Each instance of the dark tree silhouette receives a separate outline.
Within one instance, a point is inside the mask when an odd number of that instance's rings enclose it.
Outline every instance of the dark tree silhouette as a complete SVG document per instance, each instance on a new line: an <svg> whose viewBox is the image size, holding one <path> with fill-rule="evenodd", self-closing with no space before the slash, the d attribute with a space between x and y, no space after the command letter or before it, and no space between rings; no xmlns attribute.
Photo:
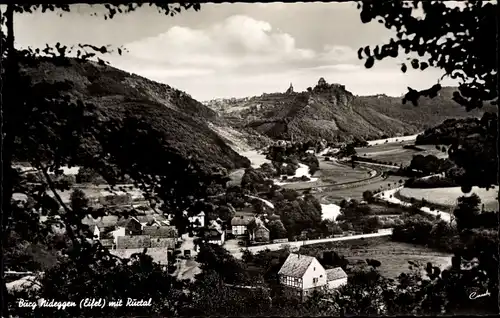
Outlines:
<svg viewBox="0 0 500 318"><path fill-rule="evenodd" d="M498 102L497 53L497 4L493 2L481 1L462 2L462 8L447 6L443 1L359 1L358 6L361 10L360 15L362 23L368 23L372 21L383 23L386 28L397 30L396 38L391 38L387 44L378 45L373 48L367 46L358 50L359 59L365 59L365 67L370 68L374 66L376 60L382 60L386 58L395 58L402 53L406 55L413 53L419 54L417 58L407 57L412 68L424 71L430 66L442 69L445 76L460 80L459 91L454 93L453 99L468 110L481 107L485 101ZM403 101L410 101L416 105L420 96L435 97L441 88L439 83L428 89L419 91L410 88ZM422 9L425 16L419 17L416 12L417 8ZM403 62L401 72L406 72L408 65Z"/></svg>
<svg viewBox="0 0 500 318"><path fill-rule="evenodd" d="M56 176L61 175L60 167L77 165L90 168L100 174L112 185L123 176L130 175L138 187L149 193L154 189L163 196L165 210L191 205L190 198L207 185L215 179L211 176L206 179L198 177L196 162L182 162L165 147L153 128L148 126L139 118L128 118L122 121L111 118L104 113L99 112L95 106L78 100L72 100L62 93L68 88L69 82L33 83L30 78L20 72L21 66L36 67L38 63L48 59L57 65L69 64L68 54L73 53L77 56L70 62L83 62L95 57L100 64L107 64L98 56L116 51L121 54L122 48L99 47L89 44L80 44L75 47L68 47L58 43L53 47L47 45L46 49L30 48L20 50L15 47L14 20L15 14L30 14L36 11L57 11L62 14L71 11L70 5L26 5L8 4L1 16L0 53L2 60L2 155L2 246L6 247L13 235L33 243L52 232L54 226L63 227L65 235L70 241L68 248L61 251L68 256L67 266L69 277L65 276L66 285L60 285L59 291L66 295L78 294L74 287L83 285L78 283L72 284L73 279L96 277L95 281L83 283L99 295L100 283L110 296L113 292L109 289L118 288L115 292L130 290L121 286L106 286L107 280L94 274L111 263L121 266L122 272L135 271L138 278L131 281L140 289L149 278L136 270L148 265L133 267L124 260L118 260L88 240L93 234L80 224L83 216L91 211L86 208L82 197L74 196L72 207L64 204L58 192L68 190L68 184L58 182L47 171L56 171ZM39 170L43 176L43 183L34 185L27 183L12 166L16 158L26 161ZM180 4L152 3L161 12L170 16L187 9L199 10L200 4L184 3ZM145 4L105 5L104 18L111 19L117 14L132 12ZM46 272L41 293L47 297L58 283L55 279L58 273L57 268ZM9 310L18 311L2 281L2 316L10 317ZM13 204L12 199L14 192L26 194L34 202L34 206ZM38 211L50 213L48 221L40 224ZM172 189L193 189L193 193L183 193ZM0 277L4 278L5 262L2 262ZM94 217L107 211L92 211ZM150 158L157 158L163 162L152 163ZM133 138L124 143L123 135ZM168 170L168 162L176 167ZM85 309L77 314L84 316ZM55 199L50 200L49 191Z"/></svg>

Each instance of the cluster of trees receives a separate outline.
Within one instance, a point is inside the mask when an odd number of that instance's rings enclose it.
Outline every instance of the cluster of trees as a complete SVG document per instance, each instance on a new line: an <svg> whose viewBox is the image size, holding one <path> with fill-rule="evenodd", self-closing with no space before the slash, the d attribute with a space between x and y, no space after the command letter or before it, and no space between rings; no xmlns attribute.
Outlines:
<svg viewBox="0 0 500 318"><path fill-rule="evenodd" d="M279 215L290 239L299 235L304 231L319 231L321 224L322 207L318 200L313 195L306 195L302 198L296 191L287 189L284 190L272 200L275 206L275 213Z"/></svg>
<svg viewBox="0 0 500 318"><path fill-rule="evenodd" d="M425 156L421 155L415 155L410 162L409 169L412 169L420 171L427 175L441 173L445 172L454 167L454 162L448 159L440 159L433 155L429 155Z"/></svg>
<svg viewBox="0 0 500 318"><path fill-rule="evenodd" d="M344 200L340 203L341 213L336 220L339 224L340 228L344 230L352 230L365 233L370 233L382 228L384 225L379 216L373 214L370 206L366 204L360 204L355 200L353 199L349 201ZM365 194L366 197L369 194Z"/></svg>
<svg viewBox="0 0 500 318"><path fill-rule="evenodd" d="M282 175L293 176L298 168L300 162L308 166L310 174L314 174L319 168L319 161L313 153L308 153L307 150L312 149L316 150L322 148L321 143L309 141L304 143L300 142L285 146L274 145L268 148L267 159L272 161L274 168L274 175L278 176Z"/></svg>
<svg viewBox="0 0 500 318"><path fill-rule="evenodd" d="M356 152L354 144L350 143L341 147L337 153L334 155L337 156L339 158L351 157L356 156L357 152Z"/></svg>

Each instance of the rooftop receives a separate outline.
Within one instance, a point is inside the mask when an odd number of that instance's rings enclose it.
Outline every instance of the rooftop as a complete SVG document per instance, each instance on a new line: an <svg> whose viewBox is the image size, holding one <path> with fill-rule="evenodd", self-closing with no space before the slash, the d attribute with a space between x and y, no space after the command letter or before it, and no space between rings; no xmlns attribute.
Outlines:
<svg viewBox="0 0 500 318"><path fill-rule="evenodd" d="M339 267L335 268L326 270L327 277L327 281L331 281L340 279L347 278L347 275L341 267Z"/></svg>
<svg viewBox="0 0 500 318"><path fill-rule="evenodd" d="M173 226L145 226L143 229L143 233L144 235L148 235L152 237L170 238L174 238L177 237L177 231L175 227Z"/></svg>
<svg viewBox="0 0 500 318"><path fill-rule="evenodd" d="M119 236L117 239L117 249L130 249L145 248L150 246L151 244L151 237L148 235L136 235L132 236Z"/></svg>
<svg viewBox="0 0 500 318"><path fill-rule="evenodd" d="M254 217L244 216L241 216L237 217L233 217L231 220L231 225L233 226L237 226L244 225L244 226L248 225L253 218Z"/></svg>
<svg viewBox="0 0 500 318"><path fill-rule="evenodd" d="M277 274L293 277L302 278L307 269L312 262L315 258L310 256L291 253L286 260Z"/></svg>
<svg viewBox="0 0 500 318"><path fill-rule="evenodd" d="M146 254L152 257L154 262L156 262L162 265L168 265L168 252L167 248L147 248ZM110 250L110 253L121 258L130 258L132 254L141 253L144 251L144 248L137 248L133 249L120 249Z"/></svg>

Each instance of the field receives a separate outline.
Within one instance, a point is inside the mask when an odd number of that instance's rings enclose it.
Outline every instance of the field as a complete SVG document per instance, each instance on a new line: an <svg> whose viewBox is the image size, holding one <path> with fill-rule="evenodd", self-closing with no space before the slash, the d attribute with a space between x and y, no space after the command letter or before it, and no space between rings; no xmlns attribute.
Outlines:
<svg viewBox="0 0 500 318"><path fill-rule="evenodd" d="M419 135L417 134L413 134L415 135L397 137L393 137L385 139L372 140L368 141L368 144L374 146L372 145L377 145L386 143L402 142L400 141L407 142L412 142L417 139L415 138Z"/></svg>
<svg viewBox="0 0 500 318"><path fill-rule="evenodd" d="M340 189L336 190L327 190L319 192L314 195L317 197L324 198L322 203L332 203L339 204L342 199L353 198L351 199L362 200L362 193L367 190L377 192L388 189L388 184L391 184L391 188L396 186L393 184L395 183L399 184L399 179L404 181L408 178L397 176L390 176L385 180L383 180L353 188Z"/></svg>
<svg viewBox="0 0 500 318"><path fill-rule="evenodd" d="M443 269L451 264L451 254L436 251L422 246L397 242L393 242L390 237L379 237L356 240L332 242L312 245L308 245L301 247L301 252L310 255L315 252L330 249L335 250L338 254L346 257L349 261L351 265L355 265L358 261L369 259L375 259L381 262L381 266L378 269L383 276L390 278L395 278L403 272L410 272L408 261L417 261L421 263L425 266L428 261Z"/></svg>
<svg viewBox="0 0 500 318"><path fill-rule="evenodd" d="M407 142L402 142L382 144L375 145L370 147L356 148L359 157L364 158L369 158L384 162L391 162L400 165L400 164L407 165L409 164L414 156L419 154L424 156L429 155L434 155L439 158L447 158L447 153L437 150L434 145L418 145L418 147L426 150L420 151L409 149L404 149L402 145L413 145L413 141L405 141Z"/></svg>
<svg viewBox="0 0 500 318"><path fill-rule="evenodd" d="M458 197L463 196L463 194L460 187L451 187L449 188L432 188L428 189L408 188L403 188L399 193L403 198L408 200L413 197L417 200L421 200L423 198L427 201L439 205L452 207L456 205L456 201ZM482 202L485 206L485 210L490 211L498 211L498 203L497 199L498 195L498 188L487 190L482 188L474 187L473 192L477 194L481 198Z"/></svg>
<svg viewBox="0 0 500 318"><path fill-rule="evenodd" d="M361 180L364 179L369 178L371 169L366 168L358 165L353 169L349 165L344 165L331 161L325 161L323 157L318 157L320 168L313 176L313 178L319 178L315 181L309 182L297 182L281 185L283 188L294 189L299 189L330 185Z"/></svg>

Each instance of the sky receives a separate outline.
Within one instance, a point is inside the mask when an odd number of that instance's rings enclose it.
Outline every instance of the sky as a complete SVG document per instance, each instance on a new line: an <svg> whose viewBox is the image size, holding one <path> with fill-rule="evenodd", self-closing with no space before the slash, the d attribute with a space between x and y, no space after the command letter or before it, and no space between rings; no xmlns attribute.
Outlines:
<svg viewBox="0 0 500 318"><path fill-rule="evenodd" d="M15 26L16 47L45 47L46 43L53 45L58 42L68 46L79 43L90 43L96 45L124 46L128 51L121 56L117 54L105 55L105 59L113 66L183 90L200 101L218 98L255 96L263 93L284 92L292 82L295 91L302 91L315 86L321 76L329 83L340 83L355 95L386 94L392 96L400 96L406 92L408 86L418 89L428 88L438 82L443 72L430 68L424 71L410 69L405 75L399 70L404 57L380 61L370 69L365 69L361 60L357 56L357 50L361 47L386 43L395 33L376 22L362 24L355 3L316 3L272 3L268 4L246 3L202 4L200 11L185 11L173 17L162 14L152 7L141 8L133 13L118 15L107 21L101 16L93 17L89 13L102 11L102 7L83 4L73 5L70 13L63 13L62 17L52 12L16 15ZM444 80L440 84L457 85L452 80Z"/></svg>

